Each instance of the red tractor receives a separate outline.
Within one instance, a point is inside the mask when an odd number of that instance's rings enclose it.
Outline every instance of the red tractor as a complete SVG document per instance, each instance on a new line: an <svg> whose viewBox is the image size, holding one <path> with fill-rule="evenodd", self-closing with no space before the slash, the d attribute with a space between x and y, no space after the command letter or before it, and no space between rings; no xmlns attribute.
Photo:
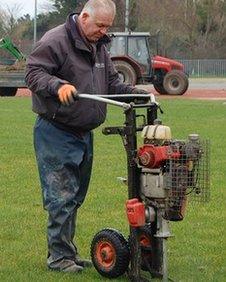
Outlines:
<svg viewBox="0 0 226 282"><path fill-rule="evenodd" d="M147 32L117 32L111 35L112 40L109 51L113 62L123 81L130 84L135 85L135 84L152 83L156 91L161 94L182 95L187 91L189 83L188 77L184 70L184 66L179 62L168 58L157 55L151 57L150 44L150 34Z"/></svg>

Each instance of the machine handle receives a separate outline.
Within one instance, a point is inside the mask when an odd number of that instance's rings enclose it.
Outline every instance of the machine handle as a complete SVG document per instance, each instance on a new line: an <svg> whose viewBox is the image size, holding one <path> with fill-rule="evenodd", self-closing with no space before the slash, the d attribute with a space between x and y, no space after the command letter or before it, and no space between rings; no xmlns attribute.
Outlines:
<svg viewBox="0 0 226 282"><path fill-rule="evenodd" d="M123 100L123 98L128 99L128 98L132 100L137 98L140 99L146 99L153 103L157 104L155 100L155 96L152 94L123 94L105 95L96 95L88 94L80 93L82 94L78 94L78 98L81 98L95 100L101 102L102 102L120 107L121 107L126 110L130 109L131 107L132 106L128 103L117 101L115 100Z"/></svg>
<svg viewBox="0 0 226 282"><path fill-rule="evenodd" d="M127 103L121 102L116 101L102 97L97 95L85 94L78 94L78 98L81 99L79 98L89 99L97 101L102 102L113 105L120 107L121 107L126 110L130 109L131 107L131 105Z"/></svg>
<svg viewBox="0 0 226 282"><path fill-rule="evenodd" d="M120 100L121 98L123 101L123 98L128 99L128 98L133 99L137 99L135 98L142 99L142 98L146 99L152 103L156 103L156 102L154 94L150 93L151 94L116 94L110 95L112 94L104 95L96 95L104 98Z"/></svg>

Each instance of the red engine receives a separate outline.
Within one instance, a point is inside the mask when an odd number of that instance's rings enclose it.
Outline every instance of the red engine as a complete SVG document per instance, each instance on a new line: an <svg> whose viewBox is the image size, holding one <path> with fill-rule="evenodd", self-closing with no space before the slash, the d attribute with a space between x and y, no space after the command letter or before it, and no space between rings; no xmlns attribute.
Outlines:
<svg viewBox="0 0 226 282"><path fill-rule="evenodd" d="M171 147L169 146L156 146L151 144L147 144L139 148L138 153L138 158L141 165L150 168L159 168L166 160L171 159L176 159L180 158L181 154L179 151L177 151L173 152Z"/></svg>

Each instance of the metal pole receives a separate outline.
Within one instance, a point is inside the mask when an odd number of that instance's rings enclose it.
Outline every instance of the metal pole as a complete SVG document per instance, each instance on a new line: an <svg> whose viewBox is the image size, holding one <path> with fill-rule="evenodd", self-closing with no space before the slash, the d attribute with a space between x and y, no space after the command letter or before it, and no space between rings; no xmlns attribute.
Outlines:
<svg viewBox="0 0 226 282"><path fill-rule="evenodd" d="M37 40L37 0L35 0L35 4L34 17L34 36L33 40L34 38L34 44L33 42L34 46Z"/></svg>
<svg viewBox="0 0 226 282"><path fill-rule="evenodd" d="M98 101L117 106L124 108L126 110L130 109L131 107L131 105L123 102L120 102L112 100L99 96L95 95L85 94L82 93L81 95L80 93L78 97L81 98L89 99Z"/></svg>
<svg viewBox="0 0 226 282"><path fill-rule="evenodd" d="M126 4L125 15L125 32L128 32L129 20L129 0L126 0Z"/></svg>

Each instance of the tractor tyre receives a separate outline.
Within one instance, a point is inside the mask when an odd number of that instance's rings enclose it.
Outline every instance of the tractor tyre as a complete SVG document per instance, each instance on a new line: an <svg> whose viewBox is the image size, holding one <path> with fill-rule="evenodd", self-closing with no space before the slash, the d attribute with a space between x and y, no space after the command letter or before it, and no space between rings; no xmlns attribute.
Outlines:
<svg viewBox="0 0 226 282"><path fill-rule="evenodd" d="M15 87L0 87L0 96L15 96L17 91L17 88Z"/></svg>
<svg viewBox="0 0 226 282"><path fill-rule="evenodd" d="M112 229L103 229L95 235L92 241L91 246L91 256L93 264L97 271L103 276L109 278L115 278L120 276L124 274L128 269L129 264L130 260L130 252L128 243L124 236L116 230Z"/></svg>
<svg viewBox="0 0 226 282"><path fill-rule="evenodd" d="M167 94L168 94L166 90L165 89L162 84L158 84L156 83L152 85L154 86L154 87L157 92L162 95Z"/></svg>
<svg viewBox="0 0 226 282"><path fill-rule="evenodd" d="M151 225L147 225L143 227L140 228L139 233L139 238L141 250L141 269L144 271L149 271L152 275L154 277L162 277L163 254L163 239L161 238L155 237L157 226L156 228L156 223L152 223Z"/></svg>
<svg viewBox="0 0 226 282"><path fill-rule="evenodd" d="M163 82L163 86L167 93L171 95L182 95L187 91L189 83L188 81L188 77L184 72L177 70L172 70L165 75Z"/></svg>
<svg viewBox="0 0 226 282"><path fill-rule="evenodd" d="M135 85L137 81L137 76L135 71L133 67L127 62L120 60L117 60L113 61L115 67L119 74L119 76L122 82L128 84Z"/></svg>

